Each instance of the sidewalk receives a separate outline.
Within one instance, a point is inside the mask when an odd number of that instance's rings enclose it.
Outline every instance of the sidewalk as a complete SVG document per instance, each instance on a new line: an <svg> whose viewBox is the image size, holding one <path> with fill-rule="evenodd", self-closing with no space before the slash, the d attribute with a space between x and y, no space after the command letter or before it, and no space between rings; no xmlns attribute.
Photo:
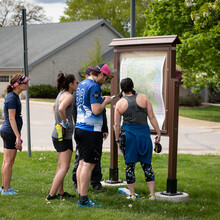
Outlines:
<svg viewBox="0 0 220 220"><path fill-rule="evenodd" d="M189 118L179 117L178 144L178 153L191 154L213 154L220 155L220 123L191 119ZM31 147L32 151L55 151L51 140L51 135L54 125L54 120L52 110L53 103L30 100L30 107L31 129ZM27 141L26 106L26 101L22 99L22 111L24 123L22 131L22 137L24 141L23 148L25 150L27 150ZM169 145L169 137L163 136L162 135L161 142L163 148L162 153L168 153ZM103 152L110 152L110 136L103 142ZM107 109L108 126L110 132L110 109ZM4 151L3 150L3 143L0 137L0 152ZM0 108L3 108L3 99L0 99ZM154 140L154 136L152 134L152 140ZM74 145L75 148L75 141L73 141Z"/></svg>

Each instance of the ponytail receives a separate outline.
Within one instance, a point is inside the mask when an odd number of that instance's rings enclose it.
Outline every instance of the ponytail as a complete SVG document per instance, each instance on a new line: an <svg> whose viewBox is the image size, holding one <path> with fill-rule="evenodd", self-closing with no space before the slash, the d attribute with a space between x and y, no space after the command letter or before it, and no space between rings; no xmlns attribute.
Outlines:
<svg viewBox="0 0 220 220"><path fill-rule="evenodd" d="M56 86L58 91L62 90L64 86L63 86L65 82L65 78L64 73L60 71L57 77L57 86Z"/></svg>
<svg viewBox="0 0 220 220"><path fill-rule="evenodd" d="M57 90L59 91L64 90L68 91L66 90L69 90L69 84L74 82L76 79L74 75L72 74L64 74L64 73L60 71L57 77Z"/></svg>
<svg viewBox="0 0 220 220"><path fill-rule="evenodd" d="M13 91L13 87L10 85L8 85L5 91L6 92L8 93Z"/></svg>
<svg viewBox="0 0 220 220"><path fill-rule="evenodd" d="M14 88L13 87L13 86L16 82L21 76L23 74L16 73L18 74L14 74L11 79L10 82L10 84L6 87L5 92L10 93L8 92L12 92Z"/></svg>

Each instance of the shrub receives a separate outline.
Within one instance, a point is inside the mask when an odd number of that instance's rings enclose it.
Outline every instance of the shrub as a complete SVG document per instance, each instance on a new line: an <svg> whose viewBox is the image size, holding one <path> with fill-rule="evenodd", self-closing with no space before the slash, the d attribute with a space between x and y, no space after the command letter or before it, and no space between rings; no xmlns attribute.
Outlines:
<svg viewBox="0 0 220 220"><path fill-rule="evenodd" d="M196 94L191 94L189 95L188 95L184 97L180 96L179 99L179 105L182 106L187 106L191 107L196 106L200 106L202 102L202 97L200 95Z"/></svg>
<svg viewBox="0 0 220 220"><path fill-rule="evenodd" d="M108 88L103 88L102 91L102 95L105 96L109 96L110 94L110 89Z"/></svg>
<svg viewBox="0 0 220 220"><path fill-rule="evenodd" d="M56 97L58 94L57 88L50 85L32 85L34 86L30 86L29 90L29 94L30 98L56 98Z"/></svg>

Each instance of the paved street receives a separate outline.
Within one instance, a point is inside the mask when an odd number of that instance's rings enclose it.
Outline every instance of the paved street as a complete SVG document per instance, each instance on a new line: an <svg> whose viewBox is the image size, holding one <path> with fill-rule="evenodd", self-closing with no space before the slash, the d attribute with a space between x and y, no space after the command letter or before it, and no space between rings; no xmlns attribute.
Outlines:
<svg viewBox="0 0 220 220"><path fill-rule="evenodd" d="M216 154L220 155L220 123L202 121L181 117L179 117L178 149L178 153L197 154ZM30 101L30 107L31 129L31 147L32 151L45 150L54 150L51 139L51 135L53 128L54 124L54 120L52 112L52 103L43 103L35 101ZM24 141L23 148L25 150L27 150L27 134L26 111L26 106L25 101L22 101L22 110L24 122L22 133L22 137ZM163 149L162 153L168 153L169 138L163 136L161 142ZM109 137L104 141L103 150L104 151L110 152L110 138ZM0 143L0 151L3 152L3 143L1 138ZM111 110L107 109L108 122L110 122L110 111ZM0 99L0 108L3 108L3 99ZM74 146L75 148L75 143L73 140ZM152 140L155 138L152 136Z"/></svg>

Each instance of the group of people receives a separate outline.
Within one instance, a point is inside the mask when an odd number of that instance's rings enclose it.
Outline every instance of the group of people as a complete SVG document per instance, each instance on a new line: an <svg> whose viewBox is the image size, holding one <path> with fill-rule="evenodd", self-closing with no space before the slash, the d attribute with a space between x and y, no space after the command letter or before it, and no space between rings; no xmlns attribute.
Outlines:
<svg viewBox="0 0 220 220"><path fill-rule="evenodd" d="M74 135L76 146L76 150L75 163L73 173L74 188L78 191L78 206L85 207L100 206L88 198L88 190L90 182L95 189L99 190L103 187L100 182L102 178L101 169L101 160L103 139L107 139L108 133L107 120L105 108L114 99L110 96L102 96L101 87L111 75L111 71L107 64L100 64L95 67L91 66L86 71L86 79L79 83L75 76L72 74L59 73L57 79L57 88L59 92L54 105L53 110L55 121L55 125L52 134L52 138L53 144L57 152L58 163L56 173L49 193L46 198L46 201L63 197L75 197L64 191L64 179L69 169L72 156L73 148L72 136ZM121 89L120 98L115 107L115 140L119 148L124 155L126 170L126 178L130 194L127 198L134 200L136 199L134 190L135 186L135 164L140 161L150 193L149 200L155 200L154 187L155 183L155 179L151 164L152 152L152 143L147 119L148 117L157 134L155 141L159 144L161 135L159 127L150 102L146 95L137 93L134 89L133 82L129 77L121 80ZM10 85L7 88L7 94L5 98L4 109L5 120L0 130L4 145L4 157L2 167L2 180L1 195L14 195L18 193L14 189L10 187L10 182L12 174L12 166L14 162L17 150L22 150L21 130L22 126L21 105L19 94L27 88L28 78L20 74L16 74L11 79ZM123 124L121 127L121 119L123 115Z"/></svg>

